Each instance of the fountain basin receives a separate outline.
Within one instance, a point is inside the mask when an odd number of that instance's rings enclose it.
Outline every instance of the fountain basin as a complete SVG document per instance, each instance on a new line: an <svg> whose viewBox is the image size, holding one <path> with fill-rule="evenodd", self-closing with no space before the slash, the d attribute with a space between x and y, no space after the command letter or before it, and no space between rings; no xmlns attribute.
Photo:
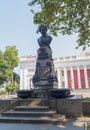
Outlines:
<svg viewBox="0 0 90 130"><path fill-rule="evenodd" d="M62 89L57 89L55 88L54 90L54 88L49 91L50 92L50 96L54 98L63 98L68 97L69 94L70 96L70 89L60 88Z"/></svg>
<svg viewBox="0 0 90 130"><path fill-rule="evenodd" d="M17 92L17 97L19 98L23 98L23 99L27 98L31 98L34 92L34 90L32 89L30 90L19 90L15 91Z"/></svg>

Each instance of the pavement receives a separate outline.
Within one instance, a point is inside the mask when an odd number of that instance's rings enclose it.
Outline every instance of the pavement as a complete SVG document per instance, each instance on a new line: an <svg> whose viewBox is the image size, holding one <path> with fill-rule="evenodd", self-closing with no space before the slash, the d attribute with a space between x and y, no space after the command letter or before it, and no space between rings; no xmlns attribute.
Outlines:
<svg viewBox="0 0 90 130"><path fill-rule="evenodd" d="M74 126L70 125L72 126L68 125L61 126L49 125L44 125L40 124L42 125L38 125L34 124L36 125L30 124L8 124L4 123L6 124L0 124L0 130L84 130L84 127L82 126Z"/></svg>
<svg viewBox="0 0 90 130"><path fill-rule="evenodd" d="M74 118L68 119L66 119L64 123L62 125L60 124L61 125L46 124L24 124L20 123L22 124L16 123L0 123L0 130L87 130L86 127L88 122L90 122L90 118L88 117L81 117L83 118L72 119Z"/></svg>
<svg viewBox="0 0 90 130"><path fill-rule="evenodd" d="M49 125L43 124L21 124L7 123L0 123L0 130L85 130L85 124L87 122L79 119L79 120L74 119L70 119L67 121L62 125L51 125L47 124Z"/></svg>
<svg viewBox="0 0 90 130"><path fill-rule="evenodd" d="M71 93L72 95L75 94L73 95L77 94L82 95L83 98L90 97L90 88L88 89L79 89L71 90Z"/></svg>

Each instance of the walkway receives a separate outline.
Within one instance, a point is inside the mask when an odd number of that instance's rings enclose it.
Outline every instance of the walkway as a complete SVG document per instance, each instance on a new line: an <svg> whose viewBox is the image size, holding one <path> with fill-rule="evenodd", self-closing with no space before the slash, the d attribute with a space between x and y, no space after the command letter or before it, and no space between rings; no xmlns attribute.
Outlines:
<svg viewBox="0 0 90 130"><path fill-rule="evenodd" d="M15 124L11 123L13 124L5 123L0 123L0 130L85 130L85 126L83 126L87 123L85 122L90 122L90 118L80 118L78 119L70 119L66 121L63 125L52 125L38 124Z"/></svg>

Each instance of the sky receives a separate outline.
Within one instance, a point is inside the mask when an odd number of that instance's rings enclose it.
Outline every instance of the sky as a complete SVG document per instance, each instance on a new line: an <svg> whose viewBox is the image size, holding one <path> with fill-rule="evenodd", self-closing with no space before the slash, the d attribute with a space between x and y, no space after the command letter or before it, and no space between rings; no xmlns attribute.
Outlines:
<svg viewBox="0 0 90 130"><path fill-rule="evenodd" d="M30 9L34 9L27 5L31 1L29 0L1 0L0 3L0 50L4 51L6 46L10 46L15 45L18 50L19 54L19 57L29 55L37 55L37 50L39 47L37 41L37 39L41 36L40 32L39 34L36 33L37 27L38 26L34 24L33 19L33 15L30 11ZM53 54L53 57L62 57L75 55L80 53L83 51L80 49L75 49L77 45L76 40L77 40L77 36L76 34L69 36L64 36L60 34L56 37L52 36L53 39L51 45L52 50Z"/></svg>

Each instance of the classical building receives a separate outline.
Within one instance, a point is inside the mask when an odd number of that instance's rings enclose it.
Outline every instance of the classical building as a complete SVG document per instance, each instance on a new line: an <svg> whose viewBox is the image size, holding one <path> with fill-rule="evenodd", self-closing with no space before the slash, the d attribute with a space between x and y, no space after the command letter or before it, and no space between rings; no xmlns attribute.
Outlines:
<svg viewBox="0 0 90 130"><path fill-rule="evenodd" d="M54 64L55 70L57 74L58 80L58 88L62 88L79 89L83 89L90 88L90 54L89 52L85 52L85 53L78 55L74 56L62 57L58 58L54 58ZM20 89L29 89L33 88L32 78L35 72L36 58L35 56L24 56L20 58L19 63L20 80Z"/></svg>

